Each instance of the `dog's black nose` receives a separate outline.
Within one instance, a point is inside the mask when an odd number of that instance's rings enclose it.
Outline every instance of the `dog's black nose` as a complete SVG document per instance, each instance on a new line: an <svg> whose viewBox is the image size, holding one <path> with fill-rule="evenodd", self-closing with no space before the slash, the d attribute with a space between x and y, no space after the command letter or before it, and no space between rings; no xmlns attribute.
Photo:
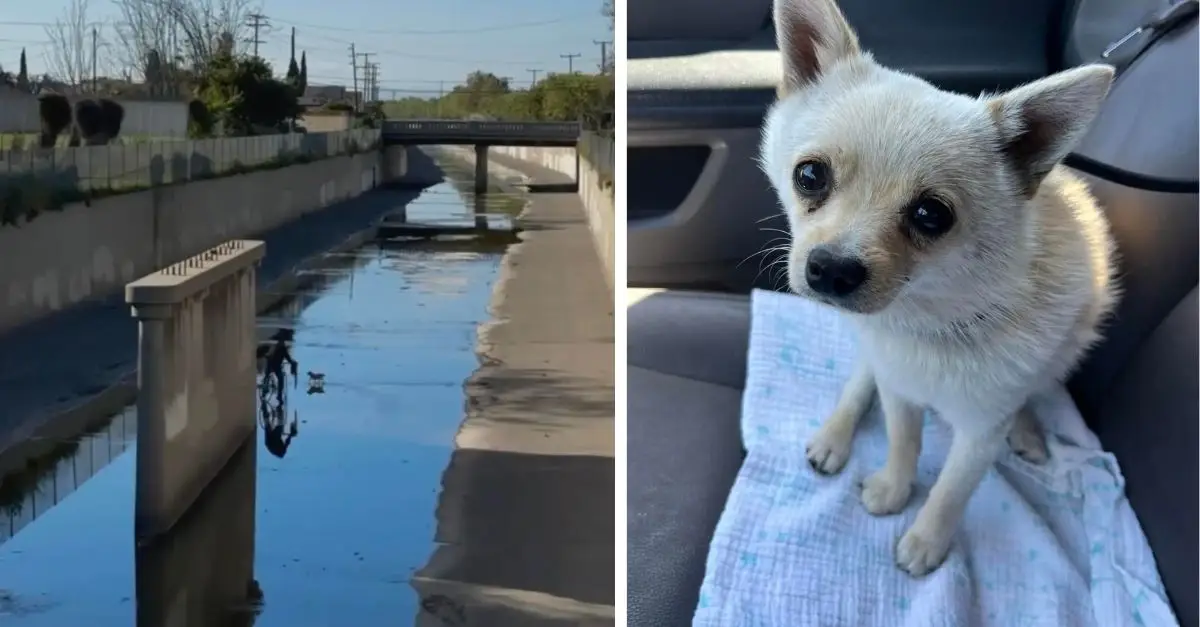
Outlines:
<svg viewBox="0 0 1200 627"><path fill-rule="evenodd" d="M828 296L843 297L852 293L866 281L868 274L866 266L858 259L836 255L827 248L819 247L811 252L807 259L805 276L808 284L815 292Z"/></svg>

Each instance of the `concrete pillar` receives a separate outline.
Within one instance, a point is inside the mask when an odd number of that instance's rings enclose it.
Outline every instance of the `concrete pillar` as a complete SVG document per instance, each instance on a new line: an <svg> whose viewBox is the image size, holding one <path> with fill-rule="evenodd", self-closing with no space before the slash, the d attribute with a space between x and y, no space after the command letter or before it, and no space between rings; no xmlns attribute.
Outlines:
<svg viewBox="0 0 1200 627"><path fill-rule="evenodd" d="M486 193L488 189L488 146L484 144L479 144L475 146L475 194L482 194Z"/></svg>
<svg viewBox="0 0 1200 627"><path fill-rule="evenodd" d="M157 512L165 508L163 478L160 474L139 471L145 468L160 468L164 466L165 442L167 438L167 370L169 366L167 351L166 328L174 314L173 305L159 305L143 304L133 306L133 314L139 321L137 386L137 439L140 444L136 449L135 502L135 528L161 525L155 520L142 521L142 511Z"/></svg>
<svg viewBox="0 0 1200 627"><path fill-rule="evenodd" d="M135 503L135 536L143 542L167 532L227 463L231 455L256 429L255 384L256 265L266 252L263 242L233 240L126 285L126 299L139 322L138 433Z"/></svg>
<svg viewBox="0 0 1200 627"><path fill-rule="evenodd" d="M473 200L474 218L475 228L481 230L488 230L487 205L487 199L486 195L476 194Z"/></svg>

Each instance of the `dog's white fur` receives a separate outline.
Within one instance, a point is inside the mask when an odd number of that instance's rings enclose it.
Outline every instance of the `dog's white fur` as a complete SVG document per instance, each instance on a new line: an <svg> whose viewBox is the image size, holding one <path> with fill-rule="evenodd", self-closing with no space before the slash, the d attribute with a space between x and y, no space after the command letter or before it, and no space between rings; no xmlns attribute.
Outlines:
<svg viewBox="0 0 1200 627"><path fill-rule="evenodd" d="M1057 164L1090 125L1113 80L1113 69L1099 64L1068 70L999 95L975 98L944 92L915 77L879 66L860 46L833 0L775 0L775 20L786 79L764 125L760 161L784 207L793 238L788 260L792 291L843 308L860 332L860 361L835 409L808 445L808 461L820 473L837 473L847 460L855 427L877 390L889 440L886 464L862 483L861 501L872 515L894 514L906 506L915 477L924 409L931 409L954 429L947 461L911 527L895 545L897 565L918 577L942 564L968 499L1007 443L1026 460L1038 464L1049 458L1043 435L1028 408L1031 400L1063 381L1099 335L1098 327L1117 299L1113 248L1106 220L1083 183ZM871 276L850 298L839 302L811 291L804 279L806 258L814 246L832 244L864 261ZM930 192L947 201L957 218L950 232L919 246L903 232L904 210L918 194ZM795 190L792 174L798 162L817 155L831 165L833 190L817 207Z"/></svg>

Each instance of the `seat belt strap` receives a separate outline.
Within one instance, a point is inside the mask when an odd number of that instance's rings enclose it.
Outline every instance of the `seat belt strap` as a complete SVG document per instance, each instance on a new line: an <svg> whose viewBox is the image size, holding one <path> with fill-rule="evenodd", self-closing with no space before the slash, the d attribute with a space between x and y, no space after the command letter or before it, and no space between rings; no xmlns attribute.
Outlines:
<svg viewBox="0 0 1200 627"><path fill-rule="evenodd" d="M1156 13L1140 25L1106 47L1096 62L1113 65L1118 76L1164 36L1195 20L1200 12L1200 0L1177 0L1166 8ZM1118 51L1126 54L1116 55Z"/></svg>

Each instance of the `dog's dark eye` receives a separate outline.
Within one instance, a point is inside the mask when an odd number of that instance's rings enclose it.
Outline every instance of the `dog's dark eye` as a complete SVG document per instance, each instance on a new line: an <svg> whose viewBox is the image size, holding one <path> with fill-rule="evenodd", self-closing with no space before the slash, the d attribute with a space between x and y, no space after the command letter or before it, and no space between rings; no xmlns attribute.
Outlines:
<svg viewBox="0 0 1200 627"><path fill-rule="evenodd" d="M935 198L925 197L914 203L909 209L908 220L915 231L927 237L936 237L944 234L950 230L954 223L954 215L950 208L943 202Z"/></svg>
<svg viewBox="0 0 1200 627"><path fill-rule="evenodd" d="M815 196L823 194L828 191L829 183L829 175L827 166L819 161L804 161L797 164L793 172L793 182L799 194L807 196Z"/></svg>

